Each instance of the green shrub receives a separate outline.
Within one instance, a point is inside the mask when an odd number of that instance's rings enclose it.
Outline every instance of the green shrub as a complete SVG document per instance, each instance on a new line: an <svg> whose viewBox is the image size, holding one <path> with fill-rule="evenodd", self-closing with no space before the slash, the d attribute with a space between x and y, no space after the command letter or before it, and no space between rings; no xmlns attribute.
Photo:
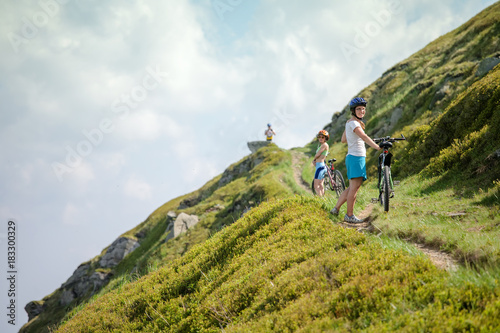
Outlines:
<svg viewBox="0 0 500 333"><path fill-rule="evenodd" d="M500 97L500 66L496 66L488 75L475 83L460 95L447 109L444 113L430 124L419 127L408 139L408 154L403 157L403 169L406 174L411 174L425 169L431 174L440 174L452 169L460 175L468 178L471 174L488 172L485 182L490 183L500 176L500 172L497 167L499 163L492 154L500 148Z"/></svg>

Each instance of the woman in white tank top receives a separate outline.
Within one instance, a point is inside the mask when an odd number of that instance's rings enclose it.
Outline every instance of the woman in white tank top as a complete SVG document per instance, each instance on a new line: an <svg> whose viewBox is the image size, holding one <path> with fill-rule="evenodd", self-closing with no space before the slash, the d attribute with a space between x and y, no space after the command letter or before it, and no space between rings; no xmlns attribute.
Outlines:
<svg viewBox="0 0 500 333"><path fill-rule="evenodd" d="M356 217L353 212L357 194L362 183L367 179L366 174L366 152L365 143L377 150L381 149L364 131L365 126L362 120L366 113L366 102L363 98L357 97L350 101L350 106L352 117L346 123L344 132L342 136L341 142L348 144L348 153L346 157L347 177L349 180L349 186L340 196L336 205L331 211L332 214L339 215L339 210L344 203L347 202L347 211L343 221L351 223L359 223L363 221Z"/></svg>

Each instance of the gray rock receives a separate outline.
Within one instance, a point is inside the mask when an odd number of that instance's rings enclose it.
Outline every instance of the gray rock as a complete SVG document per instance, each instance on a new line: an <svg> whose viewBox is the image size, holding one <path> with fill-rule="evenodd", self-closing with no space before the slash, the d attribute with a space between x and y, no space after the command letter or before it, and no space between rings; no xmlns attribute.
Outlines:
<svg viewBox="0 0 500 333"><path fill-rule="evenodd" d="M74 272L70 278L64 283L63 283L61 288L65 288L74 284L81 280L88 275L88 271L91 265L87 264L81 264Z"/></svg>
<svg viewBox="0 0 500 333"><path fill-rule="evenodd" d="M184 199L179 205L178 209L180 209L180 210L192 207L198 204L202 200L201 196L195 196L197 197L192 197Z"/></svg>
<svg viewBox="0 0 500 333"><path fill-rule="evenodd" d="M59 303L64 306L68 305L74 301L88 294L93 295L105 285L109 282L112 272L94 271L89 263L84 263L79 266L68 280L62 284L59 290L61 294L59 298ZM98 263L103 267L108 268L116 266L125 256L135 250L140 245L136 240L124 237L120 237L112 243ZM37 301L32 301L26 305L25 309L30 320L40 314L44 309L43 302Z"/></svg>
<svg viewBox="0 0 500 333"><path fill-rule="evenodd" d="M113 242L107 250L103 257L99 261L100 266L104 268L109 268L114 267L127 255L140 246L139 242L133 239L128 238L124 237L120 237Z"/></svg>
<svg viewBox="0 0 500 333"><path fill-rule="evenodd" d="M105 285L109 282L110 279L112 274L111 273L101 272L94 272L90 277L89 281L91 286L93 287L92 293L94 293L99 290Z"/></svg>
<svg viewBox="0 0 500 333"><path fill-rule="evenodd" d="M73 290L71 289L67 290L63 290L60 300L59 299L60 304L65 306L70 304L76 297L76 296Z"/></svg>
<svg viewBox="0 0 500 333"><path fill-rule="evenodd" d="M168 233L165 241L178 237L181 233L185 232L189 229L196 225L199 221L198 216L194 215L189 215L185 213L180 213L174 222L170 224L167 228Z"/></svg>
<svg viewBox="0 0 500 333"><path fill-rule="evenodd" d="M491 70L498 64L500 63L500 57L489 57L491 58L486 58L481 61L476 71L475 76L480 77L484 76L486 74Z"/></svg>
<svg viewBox="0 0 500 333"><path fill-rule="evenodd" d="M78 298L84 296L89 290L91 285L89 280L89 276L86 276L79 281L75 283L71 286L72 288L71 290L75 296L75 298Z"/></svg>
<svg viewBox="0 0 500 333"><path fill-rule="evenodd" d="M225 170L222 175L218 183L218 188L222 187L234 180L240 177L244 174L247 173L262 162L263 158L257 156L252 154L246 158L238 164L232 165Z"/></svg>
<svg viewBox="0 0 500 333"><path fill-rule="evenodd" d="M332 122L325 127L324 129L328 131L330 135L330 140L336 141L340 141L343 132L345 128L345 124L348 118L348 113L346 110L342 110L344 111L334 113L332 117Z"/></svg>
<svg viewBox="0 0 500 333"><path fill-rule="evenodd" d="M396 107L392 112L391 116L390 123L391 128L394 128L397 123L401 118L403 113L403 108L401 107Z"/></svg>
<svg viewBox="0 0 500 333"><path fill-rule="evenodd" d="M167 235L165 242L173 238L173 228L176 217L177 219L177 215L175 212L171 211L170 210L167 214L166 219L167 217L167 227L165 232Z"/></svg>
<svg viewBox="0 0 500 333"><path fill-rule="evenodd" d="M251 142L247 142L247 145L251 152L252 153L254 153L259 149L268 145L271 142L265 141L255 141Z"/></svg>
<svg viewBox="0 0 500 333"><path fill-rule="evenodd" d="M185 213L181 213L177 218L174 223L173 231L174 235L174 238L178 236L182 233L187 231L187 230L191 228L199 222L199 220L198 216L194 215L189 215Z"/></svg>
<svg viewBox="0 0 500 333"><path fill-rule="evenodd" d="M90 266L89 264L82 264L77 268L73 274L61 287L62 294L59 300L60 304L64 305L64 306L69 304L76 299L85 296L89 291L93 294L109 282L112 273L108 272L98 272L89 270Z"/></svg>
<svg viewBox="0 0 500 333"><path fill-rule="evenodd" d="M28 321L30 321L37 316L42 313L45 308L45 306L44 302L40 301L30 301L25 307L25 311L27 312L28 316Z"/></svg>

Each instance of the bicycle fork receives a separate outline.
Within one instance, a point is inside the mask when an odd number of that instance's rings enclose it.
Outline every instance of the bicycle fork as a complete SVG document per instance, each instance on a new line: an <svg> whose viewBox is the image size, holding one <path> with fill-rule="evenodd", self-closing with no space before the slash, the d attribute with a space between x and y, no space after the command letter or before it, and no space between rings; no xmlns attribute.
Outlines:
<svg viewBox="0 0 500 333"><path fill-rule="evenodd" d="M372 203L375 203L379 201L383 192L384 184L384 166L388 166L389 175L387 175L389 180L390 188L388 189L390 192L390 198L394 198L394 186L399 185L399 181L393 181L391 173L391 165L390 167L392 155L386 150L379 156L378 171L378 184L379 194L378 198L372 198Z"/></svg>

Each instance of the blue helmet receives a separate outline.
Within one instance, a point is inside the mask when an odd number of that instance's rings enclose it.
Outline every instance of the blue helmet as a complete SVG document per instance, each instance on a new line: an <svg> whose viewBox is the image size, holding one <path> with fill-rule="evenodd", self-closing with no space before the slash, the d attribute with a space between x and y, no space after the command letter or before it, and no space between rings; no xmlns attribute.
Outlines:
<svg viewBox="0 0 500 333"><path fill-rule="evenodd" d="M350 110L353 111L359 106L363 106L366 107L367 103L365 99L361 97L357 97L353 99L350 102L349 107L350 105Z"/></svg>

